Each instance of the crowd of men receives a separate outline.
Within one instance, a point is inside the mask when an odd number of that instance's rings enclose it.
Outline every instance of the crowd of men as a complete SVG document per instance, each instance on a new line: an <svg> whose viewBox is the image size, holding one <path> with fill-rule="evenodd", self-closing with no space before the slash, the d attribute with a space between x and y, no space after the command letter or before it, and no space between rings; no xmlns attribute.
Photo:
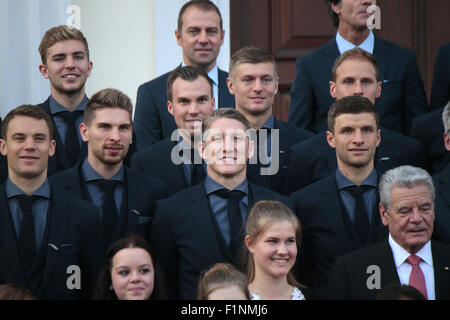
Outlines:
<svg viewBox="0 0 450 320"><path fill-rule="evenodd" d="M313 298L354 299L372 299L385 286L394 283L415 286L427 299L450 299L450 43L441 47L436 58L431 103L429 107L414 52L377 37L367 28L365 15L355 15L375 1L325 0L338 33L329 42L297 60L288 123L273 116L274 99L278 91L279 78L273 55L260 48L244 47L232 54L228 73L218 68L216 59L224 40L221 12L209 0L191 0L179 12L176 40L182 49L183 57L180 67L139 86L134 119L132 101L120 90L107 88L87 98L85 84L93 69L87 41L81 31L65 26L53 27L46 32L39 47L42 63L38 69L49 82L51 94L43 104L18 106L7 114L1 126L0 195L0 283L16 283L25 286L39 299L86 299L91 296L107 249L115 241L127 235L138 234L148 240L155 251L155 259L161 267L170 299L195 299L200 274L215 263L225 262L240 267L244 223L252 205L260 200L279 200L294 210L302 225L302 236L294 274L302 284L311 289ZM76 265L81 269L81 285L76 288L67 285L68 267ZM380 285L368 286L369 266L379 266Z"/></svg>

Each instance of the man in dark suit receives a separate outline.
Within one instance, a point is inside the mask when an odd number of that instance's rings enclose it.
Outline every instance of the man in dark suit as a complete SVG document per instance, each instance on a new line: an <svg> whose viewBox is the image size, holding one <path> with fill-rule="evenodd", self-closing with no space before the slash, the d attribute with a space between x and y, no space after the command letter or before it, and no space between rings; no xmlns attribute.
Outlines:
<svg viewBox="0 0 450 320"><path fill-rule="evenodd" d="M9 176L5 183L0 186L0 256L0 284L16 283L27 287L37 299L63 299L88 298L96 282L103 260L100 244L101 238L97 228L97 208L86 202L75 198L67 192L56 187L47 180L47 159L55 153L55 140L53 140L53 127L50 117L36 106L24 105L10 111L4 120L0 148L2 155L7 156Z"/></svg>
<svg viewBox="0 0 450 320"><path fill-rule="evenodd" d="M450 246L431 239L435 222L434 207L434 189L432 180L429 174L423 169L410 166L403 166L390 170L383 175L380 180L380 202L379 209L383 224L389 228L389 238L377 244L337 258L332 270L329 282L328 291L329 297L333 299L374 299L379 290L391 283L409 285L415 287L429 300L450 299Z"/></svg>
<svg viewBox="0 0 450 320"><path fill-rule="evenodd" d="M202 123L203 138L199 145L199 149L207 164L207 176L203 182L180 192L165 200L160 201L152 226L151 243L155 251L155 259L162 268L170 299L196 299L200 273L218 262L232 263L237 266L244 237L243 229L247 215L253 204L260 200L278 200L289 204L289 199L272 191L246 181L246 164L254 149L253 143L245 133L251 127L243 115L231 108L223 108L217 110Z"/></svg>
<svg viewBox="0 0 450 320"><path fill-rule="evenodd" d="M378 69L375 57L362 49L356 48L347 51L337 58L332 69L332 81L330 81L330 95L337 100L350 95L361 95L368 98L373 104L382 92L381 82L378 82ZM336 170L337 166L335 152L328 144L325 132L322 132L304 142L299 143L292 147L290 165L288 171L287 189L289 193L300 189L327 176ZM398 166L407 164L422 167L427 169L429 164L424 148L419 141L385 128L381 128L381 141L376 153L374 165L380 175L390 169Z"/></svg>
<svg viewBox="0 0 450 320"><path fill-rule="evenodd" d="M444 45L439 48L435 59L433 76L433 80L430 105L434 109L441 108L445 106L450 99L450 43Z"/></svg>
<svg viewBox="0 0 450 320"><path fill-rule="evenodd" d="M250 123L252 129L256 131L257 138L255 142L258 150L250 161L247 173L248 180L282 194L285 193L286 179L286 172L288 165L290 147L296 143L307 139L313 136L311 132L292 126L285 122L276 119L272 113L272 108L275 96L278 91L278 84L279 80L274 57L270 53L255 47L244 47L234 53L230 60L230 75L227 81L230 92L235 96L236 104L236 110L242 113Z"/></svg>
<svg viewBox="0 0 450 320"><path fill-rule="evenodd" d="M436 216L434 233L433 234L433 239L450 244L450 162L447 162L447 166L443 170L443 171L433 176L433 179L436 190L435 211ZM447 152L447 157L450 153L450 102L448 102L442 114L442 118L444 125L444 144Z"/></svg>
<svg viewBox="0 0 450 320"><path fill-rule="evenodd" d="M105 250L117 239L132 234L137 234L149 240L149 233L151 220L156 209L156 200L167 196L167 186L161 181L124 166L123 160L132 141L132 104L130 99L120 91L113 89L105 89L94 94L87 104L84 113L84 121L80 126L81 135L88 147L88 155L86 159L76 166L59 173L51 177L52 183L78 197L87 200L101 208L100 215Z"/></svg>
<svg viewBox="0 0 450 320"><path fill-rule="evenodd" d="M234 99L228 91L226 80L228 73L219 69L216 64L216 60L223 42L225 32L222 27L222 18L219 10L215 4L208 0L193 0L184 4L179 13L178 22L178 27L175 34L178 45L182 47L183 59L182 66L196 66L205 70L213 81L214 96L217 107L234 107ZM167 109L166 85L170 72L143 84L138 88L135 115L135 125L140 150L158 141L171 136L172 132L177 129L176 123Z"/></svg>
<svg viewBox="0 0 450 320"><path fill-rule="evenodd" d="M201 122L214 111L215 101L213 96L212 81L203 69L188 66L175 69L169 76L167 85L168 107L169 112L173 117L178 129L173 137L168 137L136 153L132 159L132 167L168 183L170 195L203 181L205 175L205 167L197 150L197 145L201 138Z"/></svg>
<svg viewBox="0 0 450 320"><path fill-rule="evenodd" d="M49 159L48 174L50 176L58 172L72 167L83 160L87 155L87 145L83 142L78 128L83 119L83 111L88 100L85 90L85 83L91 72L93 65L89 58L89 50L87 41L81 31L64 25L50 28L45 34L39 47L42 63L38 68L45 79L49 79L51 95L47 100L39 105L52 119L55 130L54 136L57 144L55 155ZM136 151L135 143L129 150L129 155ZM130 155L124 160L127 166L130 161Z"/></svg>
<svg viewBox="0 0 450 320"><path fill-rule="evenodd" d="M330 146L336 149L337 165L337 170L327 177L322 179L291 195L295 205L295 210L300 219L303 229L302 255L300 259L298 273L300 278L300 282L312 288L314 297L323 298L330 270L335 258L343 254L374 243L384 237L386 232L377 213L378 201L378 174L374 167L374 155L380 140L379 120L374 106L366 97L356 96L349 96L338 100L331 107L329 113L329 131L327 131L327 139Z"/></svg>
<svg viewBox="0 0 450 320"><path fill-rule="evenodd" d="M373 35L372 31L367 28L367 21L370 15L366 13L368 6L374 4L375 0L356 1L344 0L326 0L333 21L338 30L336 37L308 55L299 58L296 63L296 77L290 91L291 101L289 112L289 123L316 132L327 130L326 117L333 100L328 94L328 84L331 79L330 71L335 60L339 55L352 48L359 47L369 52L375 56L378 62L380 72L379 79L382 79L383 91L376 104L382 126L406 135L410 132L412 122L415 117L428 111L427 103L423 84L416 61L416 56L414 52L391 43Z"/></svg>
<svg viewBox="0 0 450 320"><path fill-rule="evenodd" d="M442 122L442 116L444 108L440 108L438 109L418 117L414 120L411 132L411 137L420 141L425 148L426 155L429 161L429 172L432 174L436 174L445 169L450 160L450 153L447 152L442 136L443 132L445 132L443 123Z"/></svg>

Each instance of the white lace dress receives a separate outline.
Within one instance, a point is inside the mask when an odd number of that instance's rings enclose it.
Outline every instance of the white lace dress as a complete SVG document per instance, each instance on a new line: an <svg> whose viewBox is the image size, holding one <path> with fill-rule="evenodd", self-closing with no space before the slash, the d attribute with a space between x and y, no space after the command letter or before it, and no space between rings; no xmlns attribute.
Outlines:
<svg viewBox="0 0 450 320"><path fill-rule="evenodd" d="M305 300L305 298L302 292L298 288L294 288L294 290L291 297L291 300ZM260 296L257 295L250 291L251 300L261 300Z"/></svg>

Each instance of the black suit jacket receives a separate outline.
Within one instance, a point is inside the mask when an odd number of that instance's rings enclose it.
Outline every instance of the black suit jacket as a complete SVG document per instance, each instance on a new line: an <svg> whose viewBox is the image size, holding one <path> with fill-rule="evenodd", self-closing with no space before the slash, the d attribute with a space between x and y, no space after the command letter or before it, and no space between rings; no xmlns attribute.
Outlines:
<svg viewBox="0 0 450 320"><path fill-rule="evenodd" d="M367 271L369 266L378 266L380 271L381 279L380 278L381 289L391 283L401 284L400 283L391 248L387 239L376 244L337 258L332 270L330 277L328 289L328 297L335 299L374 299L380 290L376 289L369 289L367 285L367 280L373 273ZM450 246L436 241L431 241L432 252L435 283L435 294L436 300L446 299L450 299L450 272L448 268L450 265Z"/></svg>
<svg viewBox="0 0 450 320"><path fill-rule="evenodd" d="M290 165L288 171L287 188L289 193L299 190L314 182L319 180L335 172L337 168L337 161L335 149L331 148L328 143L326 137L326 133L322 132L304 142L298 143L292 147ZM428 161L424 148L420 142L416 140L402 135L388 129L381 129L381 142L377 149L374 159L374 164L380 176L388 170L401 165L411 165L428 169Z"/></svg>
<svg viewBox="0 0 450 320"><path fill-rule="evenodd" d="M450 99L450 43L449 43L439 48L435 59L433 77L432 89L431 96L431 100L430 104L433 109L444 107Z"/></svg>
<svg viewBox="0 0 450 320"><path fill-rule="evenodd" d="M166 138L170 138L172 133L177 127L172 115L168 112L167 101L167 80L171 72L169 72L141 85L138 89L134 121L136 133L138 137L139 150L142 150L148 146L156 142ZM219 107L235 107L235 101L234 96L230 94L226 82L226 78L228 77L228 73L219 69L219 82L218 86L219 90Z"/></svg>
<svg viewBox="0 0 450 320"><path fill-rule="evenodd" d="M160 265L164 275L170 299L197 299L197 289L200 273L215 264L221 262L234 263L233 258L221 248L213 222L214 217L210 214L209 203L205 190L205 184L201 183L180 192L165 200L160 201L152 226L151 243L155 251L155 259ZM249 189L253 196L253 203L262 200L279 200L292 207L289 199L265 188L249 183Z"/></svg>
<svg viewBox="0 0 450 320"><path fill-rule="evenodd" d="M442 172L438 174L433 176L433 181L435 188L436 195L435 204L435 221L434 226L433 239L449 244L450 244L450 163Z"/></svg>
<svg viewBox="0 0 450 320"><path fill-rule="evenodd" d="M289 166L290 152L291 147L297 143L304 141L314 136L314 134L308 131L293 126L285 122L279 120L274 117L274 129L279 129L279 168L277 173L273 175L261 175L260 170L262 166L259 162L255 164L249 164L247 168L247 177L251 182L270 189L281 194L286 194L286 189L287 171ZM255 156L259 156L259 146L255 150ZM272 144L276 142L273 140ZM274 164L272 160L272 165Z"/></svg>
<svg viewBox="0 0 450 320"><path fill-rule="evenodd" d="M68 158L63 142L63 138L60 136L53 118L50 111L50 97L45 101L37 106L41 107L52 119L54 130L53 129L54 137L56 143L56 147L55 154L49 158L48 167L48 176L52 175L59 172L72 167L71 163ZM131 156L137 149L137 141L135 133L133 131L133 143L131 144L127 155L124 159L124 164L129 167L131 163ZM80 153L77 162L78 163L82 162L88 155L87 143L82 141L80 148Z"/></svg>
<svg viewBox="0 0 450 320"><path fill-rule="evenodd" d="M311 287L315 298L325 298L325 290L332 265L336 257L371 244L386 237L387 229L382 225L380 216L378 212L378 202L374 208L370 229L366 242L362 244L354 241L354 235L348 232L346 227L341 205L340 197L336 186L335 173L301 190L294 193L289 197L294 201L295 211L302 223L303 237L302 247L298 250L300 254L298 268L300 283Z"/></svg>
<svg viewBox="0 0 450 320"><path fill-rule="evenodd" d="M98 223L98 209L89 203L76 198L51 184L51 195L47 223L47 227L49 228L47 242L42 244L45 248L41 253L45 252L45 264L41 284L37 290L32 290L33 295L38 299L64 299L87 298L92 294L98 275L103 263L104 252L101 251L101 236L97 227ZM0 240L0 284L15 283L27 286L25 277L26 271L22 263L17 237L6 197L5 184L0 186ZM72 265L80 267L81 275L81 290L69 290L66 283L73 271L67 268Z"/></svg>
<svg viewBox="0 0 450 320"><path fill-rule="evenodd" d="M444 169L449 162L450 158L450 154L446 149L444 144L443 135L445 129L442 120L443 107L418 117L414 121L410 136L420 141L426 148L427 155L430 163L430 172L434 174L438 173Z"/></svg>
<svg viewBox="0 0 450 320"><path fill-rule="evenodd" d="M416 54L412 51L399 46L375 36L374 53L378 63L380 81L384 81L381 96L377 99L376 104L382 126L409 135L413 119L417 116L428 112L427 102L425 94L424 87L416 61ZM291 101L289 112L289 123L317 133L327 129L327 113L334 100L330 95L329 88L329 81L331 81L331 71L335 60L339 55L336 41L334 36L330 41L311 53L298 59L296 63L296 76L290 91Z"/></svg>
<svg viewBox="0 0 450 320"><path fill-rule="evenodd" d="M123 237L133 234L137 234L149 240L149 236L151 221L156 210L156 200L167 197L167 185L161 181L130 168L124 167L125 171L127 198L126 208L127 216L127 224L125 234L120 234L116 231L112 238L110 243L104 243L104 253L113 242ZM83 176L81 172L81 163L75 167L59 173L51 177L50 181L59 187L84 200L91 201L89 196L85 190L86 186L82 186L83 180ZM100 225L101 230L103 230L102 226Z"/></svg>

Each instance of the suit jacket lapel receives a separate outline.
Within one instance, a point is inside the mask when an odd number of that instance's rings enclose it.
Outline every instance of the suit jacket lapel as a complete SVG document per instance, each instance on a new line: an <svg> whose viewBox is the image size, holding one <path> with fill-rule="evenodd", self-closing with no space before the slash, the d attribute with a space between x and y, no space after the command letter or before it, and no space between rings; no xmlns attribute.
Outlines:
<svg viewBox="0 0 450 320"><path fill-rule="evenodd" d="M389 244L387 237L386 239L378 243L377 246L378 246L377 251L379 254L379 261L380 261L379 265L381 272L381 286L382 288L388 284L393 283L401 284L400 282L394 260L392 251Z"/></svg>
<svg viewBox="0 0 450 320"><path fill-rule="evenodd" d="M25 281L24 272L22 265L16 240L17 236L16 236L6 196L5 183L0 188L0 207L3 208L0 213L0 255L2 260L9 266L8 271L14 277L10 278L6 278L11 282L15 281L24 285Z"/></svg>
<svg viewBox="0 0 450 320"><path fill-rule="evenodd" d="M190 186L186 179L183 169L182 164L176 166L171 160L171 153L173 149L178 143L174 141L168 141L166 146L162 150L163 165L166 169L165 172L171 176L167 181L171 181L175 186L184 186L178 190L182 190ZM170 189L174 188L173 186L169 186Z"/></svg>
<svg viewBox="0 0 450 320"><path fill-rule="evenodd" d="M450 252L447 251L446 248L441 248L440 243L433 241L431 242L432 250L433 262L435 289L435 296L436 300L450 299L450 287L449 289L450 281Z"/></svg>
<svg viewBox="0 0 450 320"><path fill-rule="evenodd" d="M327 142L326 133L322 134L320 133L318 134L323 135L323 139L321 139L321 143L320 146L325 149L325 152L321 152L321 154L323 154L325 159L324 159L328 167L330 173L331 172L335 172L337 168L337 161L335 149L331 148ZM330 148L334 152L329 152Z"/></svg>
<svg viewBox="0 0 450 320"><path fill-rule="evenodd" d="M137 181L133 181L133 183L129 183L130 179L129 175L129 170L126 166L125 169L126 182L127 192L127 206L126 210L127 210L128 221L126 234L132 234L136 229L136 228L140 214L137 210L140 197L142 193L140 191L142 186L137 183Z"/></svg>
<svg viewBox="0 0 450 320"><path fill-rule="evenodd" d="M389 59L386 58L390 56L388 51L386 47L383 42L384 40L381 39L376 36L375 35L374 44L374 48L373 55L376 57L379 71L379 81L387 80L391 80L390 79L386 79L389 62Z"/></svg>

